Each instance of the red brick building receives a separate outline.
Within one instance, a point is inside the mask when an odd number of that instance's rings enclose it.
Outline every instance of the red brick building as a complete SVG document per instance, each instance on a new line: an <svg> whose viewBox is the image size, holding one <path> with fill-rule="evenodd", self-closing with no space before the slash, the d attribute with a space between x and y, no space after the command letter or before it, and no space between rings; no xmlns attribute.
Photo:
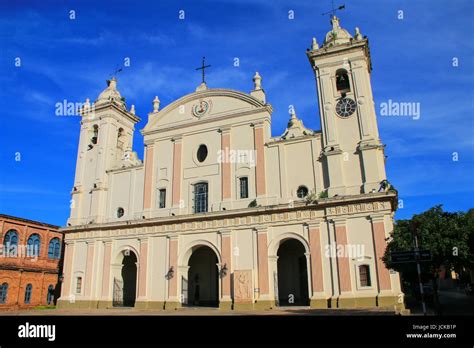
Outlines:
<svg viewBox="0 0 474 348"><path fill-rule="evenodd" d="M0 214L0 311L11 309L24 309L42 305L54 305L56 300L60 293L58 277L62 264L63 234L58 231L59 227L53 225L11 216Z"/></svg>

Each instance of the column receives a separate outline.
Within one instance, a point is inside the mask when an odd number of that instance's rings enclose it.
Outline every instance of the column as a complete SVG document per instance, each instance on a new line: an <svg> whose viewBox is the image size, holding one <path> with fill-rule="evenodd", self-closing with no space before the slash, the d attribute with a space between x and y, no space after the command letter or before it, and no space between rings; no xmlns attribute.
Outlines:
<svg viewBox="0 0 474 348"><path fill-rule="evenodd" d="M349 259L344 251L342 256L337 255L337 264L340 293L352 291L352 287L350 273L350 264ZM347 248L347 238L346 223L345 219L341 220L337 219L339 220L334 220L335 228L336 252L340 248L345 251Z"/></svg>
<svg viewBox="0 0 474 348"><path fill-rule="evenodd" d="M87 246L87 257L86 264L85 285L85 290L84 294L86 299L92 299L91 293L92 287L93 266L94 254L94 242L92 241L88 241L86 242Z"/></svg>
<svg viewBox="0 0 474 348"><path fill-rule="evenodd" d="M379 293L385 290L391 290L391 283L389 270L385 266L384 262L382 260L387 244L385 239L386 237L385 231L384 216L382 215L374 215L370 217L372 228L375 258L376 271L378 288L379 288Z"/></svg>
<svg viewBox="0 0 474 348"><path fill-rule="evenodd" d="M146 300L147 296L147 272L148 250L148 238L142 238L139 240L140 244L139 268L138 291L138 296L137 301L142 301Z"/></svg>
<svg viewBox="0 0 474 348"><path fill-rule="evenodd" d="M178 303L178 279L179 275L178 268L178 236L170 236L169 239L169 269L167 270L168 274L171 269L173 270L173 276L168 278L168 302L170 302L170 306L172 309L177 307ZM167 304L167 309L169 308Z"/></svg>
<svg viewBox="0 0 474 348"><path fill-rule="evenodd" d="M231 199L231 165L230 160L228 155L230 150L230 128L226 129L221 129L221 152L222 156L221 157L222 161L221 165L222 171L222 201Z"/></svg>
<svg viewBox="0 0 474 348"><path fill-rule="evenodd" d="M257 246L258 256L257 254L258 262L258 278L259 296L258 301L270 301L269 288L268 263L268 253L267 232L267 228L257 228Z"/></svg>
<svg viewBox="0 0 474 348"><path fill-rule="evenodd" d="M222 258L221 263L221 269L224 265L227 269L227 274L221 278L222 280L222 293L221 302L229 302L223 305L230 308L231 300L231 284L232 262L232 257L231 234L231 230L223 230L219 232L221 239L221 254Z"/></svg>
<svg viewBox="0 0 474 348"><path fill-rule="evenodd" d="M256 157L256 189L257 197L266 195L266 188L265 165L265 152L264 143L265 145L264 136L264 128L263 123L254 125L254 133Z"/></svg>
<svg viewBox="0 0 474 348"><path fill-rule="evenodd" d="M102 286L102 296L101 296L103 301L110 301L110 279L111 261L111 257L112 241L104 241L104 254L103 263Z"/></svg>
<svg viewBox="0 0 474 348"><path fill-rule="evenodd" d="M178 207L181 199L181 167L182 145L182 138L174 138L173 155L173 164L172 199L172 207Z"/></svg>
<svg viewBox="0 0 474 348"><path fill-rule="evenodd" d="M68 301L69 299L72 280L73 259L74 247L74 243L69 241L65 241L65 245L64 268L63 273L64 277L63 280L62 289L61 300Z"/></svg>
<svg viewBox="0 0 474 348"><path fill-rule="evenodd" d="M310 253L310 261L312 293L310 293L311 305L312 307L321 308L327 308L327 297L324 291L324 282L323 273L322 254L323 256L321 238L320 221L309 223L308 225L308 229Z"/></svg>
<svg viewBox="0 0 474 348"><path fill-rule="evenodd" d="M145 165L144 182L144 203L143 201L144 210L148 210L151 209L152 205L153 181L153 169L154 163L153 165L154 151L154 144L148 144L145 150L146 154L145 155L145 160L144 167Z"/></svg>

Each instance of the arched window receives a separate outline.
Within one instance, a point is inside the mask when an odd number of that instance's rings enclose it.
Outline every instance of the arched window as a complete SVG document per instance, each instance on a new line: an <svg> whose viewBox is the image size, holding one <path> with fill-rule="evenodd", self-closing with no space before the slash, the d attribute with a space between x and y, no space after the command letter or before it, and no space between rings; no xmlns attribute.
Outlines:
<svg viewBox="0 0 474 348"><path fill-rule="evenodd" d="M350 91L350 87L349 78L346 70L342 69L340 69L336 71L336 87L338 92L348 92Z"/></svg>
<svg viewBox="0 0 474 348"><path fill-rule="evenodd" d="M10 230L5 234L4 241L4 248L6 256L15 256L17 255L18 243L18 235L16 231L14 230Z"/></svg>
<svg viewBox="0 0 474 348"><path fill-rule="evenodd" d="M52 304L54 300L54 287L51 283L51 285L49 285L47 293L47 301L46 301L48 305Z"/></svg>
<svg viewBox="0 0 474 348"><path fill-rule="evenodd" d="M308 194L308 188L305 186L299 186L297 190L297 197L301 199L302 198L306 197Z"/></svg>
<svg viewBox="0 0 474 348"><path fill-rule="evenodd" d="M59 259L60 257L60 242L59 238L55 237L56 238L51 239L49 244L48 253L48 257L54 259Z"/></svg>
<svg viewBox="0 0 474 348"><path fill-rule="evenodd" d="M99 129L98 125L94 125L93 128L93 134L91 139L91 143L93 144L97 144L98 141Z"/></svg>
<svg viewBox="0 0 474 348"><path fill-rule="evenodd" d="M360 284L363 288L365 286L367 287L371 286L370 272L370 268L369 265L360 265L359 268L359 272Z"/></svg>
<svg viewBox="0 0 474 348"><path fill-rule="evenodd" d="M27 245L27 256L32 257L41 255L40 254L40 236L37 234L33 234L28 238Z"/></svg>
<svg viewBox="0 0 474 348"><path fill-rule="evenodd" d="M206 183L198 183L194 185L194 212L197 213L207 212L208 210L208 184Z"/></svg>
<svg viewBox="0 0 474 348"><path fill-rule="evenodd" d="M31 299L32 289L32 284L28 284L25 291L25 295L24 302L25 304L29 304Z"/></svg>
<svg viewBox="0 0 474 348"><path fill-rule="evenodd" d="M0 304L5 304L7 300L8 288L8 283L2 283L0 287Z"/></svg>

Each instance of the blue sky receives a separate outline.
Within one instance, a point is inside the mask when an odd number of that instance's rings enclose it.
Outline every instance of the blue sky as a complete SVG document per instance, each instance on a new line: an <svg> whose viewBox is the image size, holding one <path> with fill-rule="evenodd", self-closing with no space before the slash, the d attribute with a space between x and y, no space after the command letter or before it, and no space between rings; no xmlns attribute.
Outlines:
<svg viewBox="0 0 474 348"><path fill-rule="evenodd" d="M163 106L185 94L192 92L200 81L200 74L194 70L203 55L212 66L206 76L209 87L231 88L248 92L252 87L252 76L257 69L263 78L262 84L273 107L272 134L279 135L284 131L288 118L288 105L293 104L308 128L320 129L314 77L304 52L315 35L320 43L330 27L328 16L320 16L331 7L331 1L265 1L261 0L197 1L114 1L2 1L0 5L0 91L1 111L0 212L64 226L69 213L69 193L73 184L79 132L79 117L55 116L55 103L64 101L83 102L88 98L95 100L115 68L129 58L131 63L118 77L118 87L128 104L135 104L137 114L143 118L136 130L143 129L154 96L158 95ZM386 146L388 179L398 188L404 206L396 214L396 218L407 218L436 204L443 204L447 210L466 210L474 206L474 152L473 89L474 67L473 52L474 2L445 0L395 1L341 0L347 8L339 14L341 25L352 33L357 25L369 38L373 66L372 83L377 113L380 103L390 101L421 103L421 116L418 121L408 117L379 117L379 132ZM142 159L143 145L141 135L136 131L134 149ZM185 20L178 19L180 9L184 10ZM233 67L236 56L240 61L240 67ZM458 58L459 66L453 67L453 57ZM294 10L294 19L287 18L290 10ZM21 67L15 66L16 58L21 58ZM70 10L75 11L75 20L70 19ZM453 153L457 153L458 160L453 162ZM404 19L398 18L401 9Z"/></svg>

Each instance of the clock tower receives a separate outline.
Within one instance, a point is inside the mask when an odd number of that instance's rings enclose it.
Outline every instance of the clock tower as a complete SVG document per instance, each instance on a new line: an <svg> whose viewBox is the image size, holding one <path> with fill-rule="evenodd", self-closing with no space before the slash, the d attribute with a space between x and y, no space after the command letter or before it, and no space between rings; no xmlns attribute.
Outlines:
<svg viewBox="0 0 474 348"><path fill-rule="evenodd" d="M316 78L322 135L322 149L321 158L327 170L327 187L329 196L358 194L378 191L382 181L386 179L384 147L379 138L376 116L370 78L371 72L371 61L367 37L363 37L357 27L353 36L340 26L339 18L332 16L331 20L332 30L328 32L321 48L314 37L311 48L306 51Z"/></svg>

